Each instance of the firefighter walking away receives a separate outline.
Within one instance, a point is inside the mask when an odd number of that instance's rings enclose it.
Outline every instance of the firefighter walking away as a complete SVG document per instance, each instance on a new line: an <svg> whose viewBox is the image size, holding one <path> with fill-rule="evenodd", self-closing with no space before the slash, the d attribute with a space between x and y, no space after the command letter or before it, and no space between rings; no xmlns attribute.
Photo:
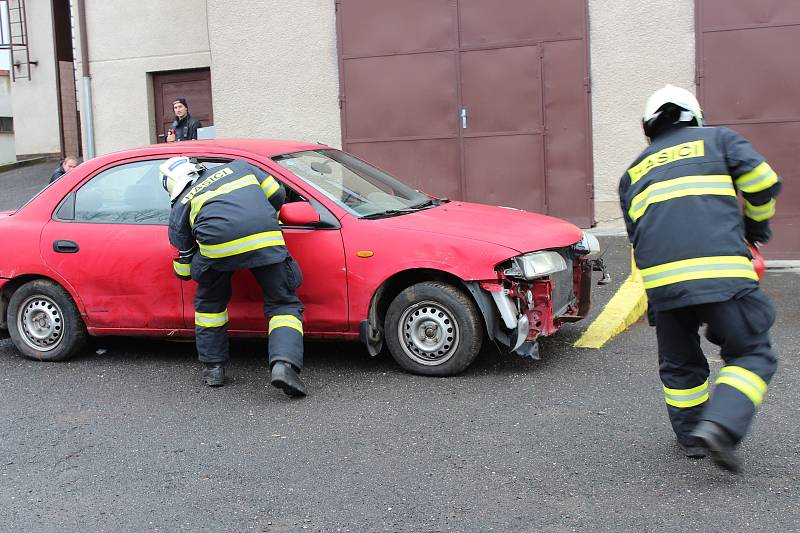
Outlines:
<svg viewBox="0 0 800 533"><path fill-rule="evenodd" d="M748 431L757 407L761 404L778 363L768 334L776 316L773 305L759 286L749 247L768 242L771 235L770 226L782 180L748 141L728 127L703 127L702 109L692 93L669 84L655 92L646 103L642 129L651 143L620 178L619 194L626 227L648 297L650 320L656 329L660 373L668 414L680 448L689 457L703 457L708 453L718 466L736 473L742 469L735 450ZM710 394L708 363L702 351L698 331L706 323L720 349L724 364ZM743 208L737 201L741 193Z"/></svg>
<svg viewBox="0 0 800 533"><path fill-rule="evenodd" d="M169 225L169 241L179 251L172 264L176 275L184 280L192 279L198 283L194 302L196 341L199 358L204 365L203 378L208 386L220 386L224 383L225 365L230 357L227 332L228 304L232 296L231 277L236 270L249 269L262 289L265 315L269 322L268 350L272 384L291 396L306 396L306 388L299 375L303 367L303 307L295 292L302 280L300 269L287 250L276 214L285 200L285 189L275 178L242 160L236 160L209 171L185 157L176 157L168 160L160 166L164 188L170 195L172 207Z"/></svg>

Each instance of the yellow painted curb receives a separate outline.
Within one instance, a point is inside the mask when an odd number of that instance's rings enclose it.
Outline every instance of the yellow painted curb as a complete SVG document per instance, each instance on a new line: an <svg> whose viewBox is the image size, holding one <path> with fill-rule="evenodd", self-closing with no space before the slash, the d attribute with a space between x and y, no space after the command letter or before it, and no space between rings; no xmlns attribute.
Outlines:
<svg viewBox="0 0 800 533"><path fill-rule="evenodd" d="M598 349L612 338L621 333L640 318L647 310L647 299L641 276L631 256L631 273L599 315L573 346L577 347Z"/></svg>

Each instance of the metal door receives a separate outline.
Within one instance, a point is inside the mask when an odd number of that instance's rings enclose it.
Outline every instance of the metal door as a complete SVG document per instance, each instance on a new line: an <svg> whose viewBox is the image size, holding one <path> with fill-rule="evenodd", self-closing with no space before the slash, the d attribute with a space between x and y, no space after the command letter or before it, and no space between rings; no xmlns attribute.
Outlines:
<svg viewBox="0 0 800 533"><path fill-rule="evenodd" d="M567 0L556 3L543 0L507 0L500 4L487 0L337 0L341 83L343 146L434 195L516 207L563 217L587 228L593 219L591 145L588 85L587 5L585 0Z"/></svg>
<svg viewBox="0 0 800 533"><path fill-rule="evenodd" d="M800 68L796 55L797 44L800 40L800 3L795 0L696 0L698 93L703 107L707 124L729 126L744 135L767 160L784 180L783 191L778 199L777 212L772 222L773 240L764 250L769 259L800 259L800 159L796 143L800 136L800 102L796 94L796 87L800 86Z"/></svg>
<svg viewBox="0 0 800 533"><path fill-rule="evenodd" d="M156 138L158 143L165 143L165 133L175 119L172 103L180 96L186 98L191 116L200 121L203 127L213 125L213 112L210 75L210 69L196 69L196 70L161 72L153 74L154 97L156 126Z"/></svg>

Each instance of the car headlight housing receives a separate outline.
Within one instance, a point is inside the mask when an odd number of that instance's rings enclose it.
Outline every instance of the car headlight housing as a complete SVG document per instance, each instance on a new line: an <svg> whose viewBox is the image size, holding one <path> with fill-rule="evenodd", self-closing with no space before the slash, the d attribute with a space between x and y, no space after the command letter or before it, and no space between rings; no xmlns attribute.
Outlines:
<svg viewBox="0 0 800 533"><path fill-rule="evenodd" d="M566 270L567 266L566 262L560 254L554 251L541 251L526 254L512 258L510 267L504 270L505 275L511 277L523 278L529 280L540 278L558 272Z"/></svg>
<svg viewBox="0 0 800 533"><path fill-rule="evenodd" d="M574 249L576 254L590 260L596 259L601 256L601 248L598 239L592 234L583 232L582 240L574 245Z"/></svg>

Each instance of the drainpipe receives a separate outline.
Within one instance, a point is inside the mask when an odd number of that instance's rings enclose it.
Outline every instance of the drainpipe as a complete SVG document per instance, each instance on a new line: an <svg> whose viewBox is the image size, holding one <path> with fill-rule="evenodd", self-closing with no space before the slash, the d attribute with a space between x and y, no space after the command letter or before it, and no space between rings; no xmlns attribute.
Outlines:
<svg viewBox="0 0 800 533"><path fill-rule="evenodd" d="M80 51L82 71L83 91L83 121L85 125L86 133L86 159L91 159L95 157L95 143L93 125L93 119L90 74L88 56L88 45L85 10L85 0L77 0L78 12L78 22L80 30Z"/></svg>

